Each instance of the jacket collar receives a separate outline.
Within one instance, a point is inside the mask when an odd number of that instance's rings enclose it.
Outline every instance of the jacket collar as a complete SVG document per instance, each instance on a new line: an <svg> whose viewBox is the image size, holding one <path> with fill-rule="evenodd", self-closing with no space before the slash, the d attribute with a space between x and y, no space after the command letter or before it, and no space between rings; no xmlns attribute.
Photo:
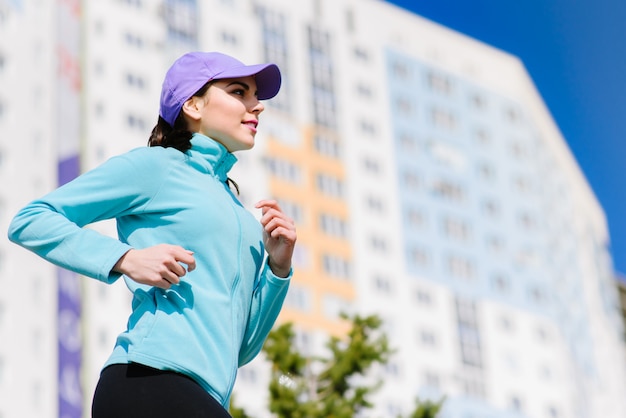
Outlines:
<svg viewBox="0 0 626 418"><path fill-rule="evenodd" d="M231 153L221 144L211 138L199 133L194 133L191 140L191 149L187 152L193 161L199 165L202 170L217 177L222 181L226 181L228 173L233 166L237 162L237 158Z"/></svg>

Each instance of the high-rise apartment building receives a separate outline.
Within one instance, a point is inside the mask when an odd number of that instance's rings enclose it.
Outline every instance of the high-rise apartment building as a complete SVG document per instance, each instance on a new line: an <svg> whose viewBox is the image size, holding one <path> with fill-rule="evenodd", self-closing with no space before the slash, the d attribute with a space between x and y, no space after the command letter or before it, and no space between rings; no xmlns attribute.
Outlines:
<svg viewBox="0 0 626 418"><path fill-rule="evenodd" d="M241 155L233 173L241 188L241 200L250 207L259 198L272 196L296 220L299 234L294 277L281 319L297 324L299 348L318 353L327 335L341 335L346 326L338 317L344 311L379 315L396 353L380 374L386 382L374 399L376 407L371 416L407 416L417 397L436 400L446 396L442 418L488 417L569 418L622 417L626 411L626 374L622 325L604 214L519 59L378 0L263 0L115 0L81 1L0 0L0 179L0 225L4 230L18 207L78 173L98 165L111 156L145 144L156 119L161 80L171 61L187 49L220 50L247 62L274 61L281 67L284 78L281 93L266 104L255 149ZM109 286L62 272L4 240L0 246L0 368L0 418L88 416L91 395L101 367L125 322L131 297L121 281ZM261 358L241 370L235 400L258 418L270 417L264 393L267 371ZM91 226L105 233L114 233L111 222Z"/></svg>

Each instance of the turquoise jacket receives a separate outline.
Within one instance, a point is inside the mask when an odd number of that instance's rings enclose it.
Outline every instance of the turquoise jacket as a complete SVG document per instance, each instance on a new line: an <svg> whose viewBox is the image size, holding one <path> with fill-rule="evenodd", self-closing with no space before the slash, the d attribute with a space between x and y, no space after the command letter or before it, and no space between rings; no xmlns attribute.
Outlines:
<svg viewBox="0 0 626 418"><path fill-rule="evenodd" d="M167 290L141 285L125 277L126 284L133 293L132 310L126 331L120 334L112 354L105 365L135 362L159 369L177 371L194 379L227 408L238 367L252 360L259 352L280 311L290 280L275 276L268 267L262 237L262 228L258 220L242 206L226 184L227 174L237 159L220 144L203 135L194 134L191 149L184 153L172 148L154 147L140 148L113 158L45 196L30 203L17 214L10 225L9 239L59 266L108 283L115 281L121 276L111 270L120 257L131 248L144 248L163 243L178 245L195 253L196 269L181 278L181 283ZM118 239L103 235L85 226L94 222L112 218L117 220Z"/></svg>

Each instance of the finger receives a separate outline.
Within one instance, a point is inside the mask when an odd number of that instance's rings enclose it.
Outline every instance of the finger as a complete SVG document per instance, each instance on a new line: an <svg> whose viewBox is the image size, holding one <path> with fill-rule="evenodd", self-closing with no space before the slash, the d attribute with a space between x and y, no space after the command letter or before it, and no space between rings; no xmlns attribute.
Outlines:
<svg viewBox="0 0 626 418"><path fill-rule="evenodd" d="M282 212L282 211L276 200L272 200L268 199L266 200L262 200L256 203L255 207L258 209L262 209L262 214L265 214L268 210L273 209L278 210L276 211Z"/></svg>
<svg viewBox="0 0 626 418"><path fill-rule="evenodd" d="M277 211L273 209L271 209L263 215L260 221L263 226L265 226L276 220L284 222L290 225L295 225L295 221L282 212Z"/></svg>
<svg viewBox="0 0 626 418"><path fill-rule="evenodd" d="M173 256L177 264L180 266L181 265L177 263L183 263L187 265L187 271L192 271L196 268L196 264L194 256L192 251L184 249L181 247L176 247ZM183 272L178 271L180 277L185 274L184 268L181 266L183 268Z"/></svg>
<svg viewBox="0 0 626 418"><path fill-rule="evenodd" d="M172 284L170 281L165 278L162 278L160 281L155 284L155 286L163 289L167 289L171 288Z"/></svg>
<svg viewBox="0 0 626 418"><path fill-rule="evenodd" d="M166 270L161 272L161 278L165 281L172 285L180 283L180 277L184 275L185 274L185 270L181 266L177 264L181 271L182 269L182 274L177 273L170 270Z"/></svg>
<svg viewBox="0 0 626 418"><path fill-rule="evenodd" d="M194 258L193 255L193 251L187 250L186 251L189 256L190 257L186 260L185 261L181 260L183 262L187 265L187 271L191 272L191 271L195 270L196 266L195 256Z"/></svg>
<svg viewBox="0 0 626 418"><path fill-rule="evenodd" d="M293 243L295 243L296 239L295 231L293 230L281 227L278 227L271 231L270 236L274 239L281 239L286 242Z"/></svg>
<svg viewBox="0 0 626 418"><path fill-rule="evenodd" d="M264 229L268 232L270 232L278 227L282 227L288 230L295 230L295 223L290 218L282 217L273 217L268 220L266 224L264 224Z"/></svg>

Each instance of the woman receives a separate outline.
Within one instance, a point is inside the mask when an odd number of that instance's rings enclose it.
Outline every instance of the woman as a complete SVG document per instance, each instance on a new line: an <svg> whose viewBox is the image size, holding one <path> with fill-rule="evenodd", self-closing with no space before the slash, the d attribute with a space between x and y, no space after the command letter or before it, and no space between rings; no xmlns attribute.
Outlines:
<svg viewBox="0 0 626 418"><path fill-rule="evenodd" d="M159 119L147 146L113 158L27 206L14 217L9 230L9 239L60 266L111 284L122 276L133 293L132 311L127 330L120 334L98 382L92 407L93 417L229 417L226 412L238 367L252 360L260 350L282 306L292 272L291 259L296 239L295 225L273 200L262 200L254 206L261 210L260 224L240 203L231 191L227 175L237 158L231 153L252 148L263 104L259 100L273 98L280 88L280 71L273 63L248 66L231 57L218 53L193 52L180 57L167 72L162 88ZM83 226L110 217L117 220L118 239L105 236Z"/></svg>

